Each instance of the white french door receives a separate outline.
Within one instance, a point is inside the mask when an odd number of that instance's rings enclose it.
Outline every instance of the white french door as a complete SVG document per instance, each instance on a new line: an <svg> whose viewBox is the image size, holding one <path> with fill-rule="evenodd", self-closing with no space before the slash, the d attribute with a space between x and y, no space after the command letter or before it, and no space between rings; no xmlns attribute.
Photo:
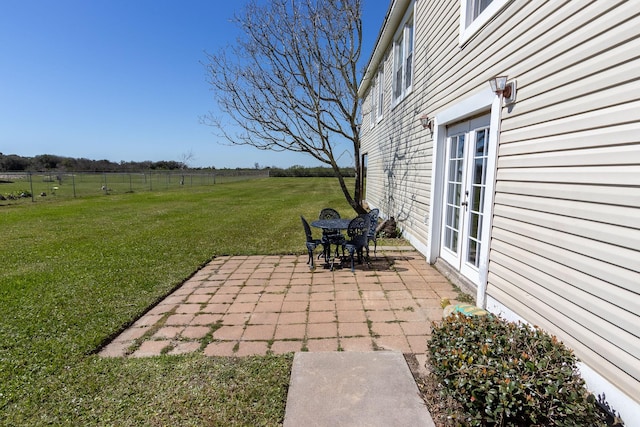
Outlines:
<svg viewBox="0 0 640 427"><path fill-rule="evenodd" d="M490 195L486 194L489 145L489 134L490 116L488 115L448 125L446 140L444 193L442 233L440 256L464 275L475 283L479 283L479 269L481 248L488 243L488 236L482 235L482 225L485 220L484 199Z"/></svg>

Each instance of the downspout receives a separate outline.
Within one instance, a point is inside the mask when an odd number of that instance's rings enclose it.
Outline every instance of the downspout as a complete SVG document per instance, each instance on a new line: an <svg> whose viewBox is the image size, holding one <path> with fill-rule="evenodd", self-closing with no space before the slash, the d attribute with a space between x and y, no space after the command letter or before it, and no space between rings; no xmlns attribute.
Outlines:
<svg viewBox="0 0 640 427"><path fill-rule="evenodd" d="M493 218L493 208L495 200L495 192L497 177L497 163L502 111L503 98L502 94L496 96L492 103L490 125L490 151L489 155L492 160L494 170L493 177L493 189L491 197L485 197L483 211L492 214L487 216L482 232L489 237L488 241L481 249L479 268L479 281L477 289L476 302L476 306L486 309L488 279L489 249L491 245L491 234Z"/></svg>
<svg viewBox="0 0 640 427"><path fill-rule="evenodd" d="M482 259L479 266L479 277L480 281L478 285L477 293L476 298L476 306L481 308L486 309L486 296L488 280L488 263L486 259Z"/></svg>

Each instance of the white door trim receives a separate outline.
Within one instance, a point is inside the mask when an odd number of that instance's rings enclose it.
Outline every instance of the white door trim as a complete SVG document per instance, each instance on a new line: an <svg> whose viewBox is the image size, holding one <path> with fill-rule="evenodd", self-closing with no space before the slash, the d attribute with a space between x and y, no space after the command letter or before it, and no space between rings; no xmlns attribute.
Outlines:
<svg viewBox="0 0 640 427"><path fill-rule="evenodd" d="M440 254L442 214L443 210L445 146L447 135L447 125L473 116L480 113L490 111L490 139L488 156L487 177L487 190L484 205L487 220L482 223L482 236L488 236L487 244L481 246L480 261L479 282L474 283L478 286L478 305L484 305L490 240L495 183L497 155L502 107L501 99L488 87L436 114L434 118L434 142L432 164L433 178L431 182L427 250L427 261L433 265Z"/></svg>

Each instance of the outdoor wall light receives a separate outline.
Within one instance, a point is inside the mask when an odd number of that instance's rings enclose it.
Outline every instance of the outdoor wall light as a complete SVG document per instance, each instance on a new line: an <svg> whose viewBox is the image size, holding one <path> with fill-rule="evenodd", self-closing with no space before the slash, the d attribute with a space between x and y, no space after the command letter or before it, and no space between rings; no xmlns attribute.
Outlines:
<svg viewBox="0 0 640 427"><path fill-rule="evenodd" d="M498 76L489 80L489 83L493 92L495 92L497 96L502 96L505 105L515 102L516 90L516 81L507 82L507 76Z"/></svg>
<svg viewBox="0 0 640 427"><path fill-rule="evenodd" d="M431 132L433 129L433 119L431 119L425 114L419 117L420 122L424 129L429 129Z"/></svg>

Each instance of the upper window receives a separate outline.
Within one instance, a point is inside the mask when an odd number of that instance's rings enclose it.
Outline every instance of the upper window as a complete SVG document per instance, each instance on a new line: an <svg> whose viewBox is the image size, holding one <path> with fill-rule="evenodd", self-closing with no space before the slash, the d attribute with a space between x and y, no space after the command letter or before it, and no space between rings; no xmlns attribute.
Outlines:
<svg viewBox="0 0 640 427"><path fill-rule="evenodd" d="M413 13L409 13L405 18L396 35L393 46L393 97L394 103L398 102L411 92L413 80L414 27Z"/></svg>
<svg viewBox="0 0 640 427"><path fill-rule="evenodd" d="M373 79L373 80L369 94L371 100L370 117L370 126L372 129L377 121L377 117L376 117L378 109L377 103L378 101L377 95L378 89L378 84L377 79Z"/></svg>
<svg viewBox="0 0 640 427"><path fill-rule="evenodd" d="M461 0L460 31L460 44L464 44L470 39L496 15L503 9L510 0Z"/></svg>
<svg viewBox="0 0 640 427"><path fill-rule="evenodd" d="M370 94L371 102L371 110L370 126L373 127L376 123L382 119L384 108L384 63L379 68L371 86Z"/></svg>
<svg viewBox="0 0 640 427"><path fill-rule="evenodd" d="M471 21L475 20L487 7L493 0L467 0L469 5L468 17L471 18ZM467 23L467 27L468 25L470 23Z"/></svg>
<svg viewBox="0 0 640 427"><path fill-rule="evenodd" d="M376 120L380 120L383 116L384 102L384 65L381 65L378 71L376 79L376 83L374 96L376 99L375 104L376 102L377 107L375 111Z"/></svg>

